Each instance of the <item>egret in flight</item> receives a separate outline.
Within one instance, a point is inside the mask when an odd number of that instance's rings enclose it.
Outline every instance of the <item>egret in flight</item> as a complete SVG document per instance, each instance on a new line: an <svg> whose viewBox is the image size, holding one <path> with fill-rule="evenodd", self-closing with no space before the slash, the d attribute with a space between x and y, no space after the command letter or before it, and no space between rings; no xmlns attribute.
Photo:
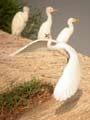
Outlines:
<svg viewBox="0 0 90 120"><path fill-rule="evenodd" d="M67 22L68 26L69 27L66 27L61 31L56 39L57 44L58 43L63 42L67 43L71 37L74 31L74 27L73 23L81 21L79 19L73 18L69 18Z"/></svg>
<svg viewBox="0 0 90 120"><path fill-rule="evenodd" d="M46 8L46 13L48 18L47 19L41 26L38 33L38 39L51 39L52 38L51 34L52 20L52 14L50 14L54 12L58 10L53 8L53 7L50 6Z"/></svg>
<svg viewBox="0 0 90 120"><path fill-rule="evenodd" d="M69 56L69 60L64 70L62 75L59 79L59 80L56 85L54 91L53 95L55 99L61 101L66 100L75 94L79 87L81 78L81 65L79 60L78 55L74 48L73 48L69 45L65 43L59 43L53 46L48 46L49 49L54 50L58 50L63 49L67 52Z"/></svg>
<svg viewBox="0 0 90 120"><path fill-rule="evenodd" d="M22 31L23 31L25 27L29 17L29 11L30 11L29 7L25 6L23 7L23 11L20 11L16 13L12 21L11 30L12 28L12 35L20 36Z"/></svg>

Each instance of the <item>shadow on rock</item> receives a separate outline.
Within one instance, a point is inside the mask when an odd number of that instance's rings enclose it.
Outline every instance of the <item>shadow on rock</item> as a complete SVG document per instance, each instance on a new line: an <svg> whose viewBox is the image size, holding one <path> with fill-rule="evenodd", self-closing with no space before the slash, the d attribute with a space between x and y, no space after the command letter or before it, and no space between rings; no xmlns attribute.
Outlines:
<svg viewBox="0 0 90 120"><path fill-rule="evenodd" d="M74 105L75 106L82 95L82 90L78 90L76 94L74 96L67 100L60 106L56 109L56 114L55 112L56 115L63 114L73 109Z"/></svg>

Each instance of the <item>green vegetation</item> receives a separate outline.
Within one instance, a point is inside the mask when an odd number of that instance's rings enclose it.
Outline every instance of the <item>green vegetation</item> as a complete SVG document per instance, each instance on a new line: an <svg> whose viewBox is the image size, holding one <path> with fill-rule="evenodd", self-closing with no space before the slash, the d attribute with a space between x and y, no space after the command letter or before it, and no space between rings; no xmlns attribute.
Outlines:
<svg viewBox="0 0 90 120"><path fill-rule="evenodd" d="M30 16L28 21L27 24L27 25L24 30L22 34L24 36L31 39L37 39L37 34L43 19L41 10L39 9L30 7L30 15L28 16Z"/></svg>
<svg viewBox="0 0 90 120"><path fill-rule="evenodd" d="M11 33L11 26L12 20L14 16L17 12L21 10L21 12L23 7L22 3L19 2L19 0L0 0L0 29L1 29L7 32ZM43 19L42 17L42 13L40 9L34 8L33 9L30 5L30 15L27 25L24 30L22 34L23 36L28 38L35 39L37 38L37 33L41 24Z"/></svg>
<svg viewBox="0 0 90 120"><path fill-rule="evenodd" d="M33 78L32 80L23 84L21 84L17 86L16 86L11 90L13 91L10 91L0 94L0 109L4 108L6 109L10 109L10 110L15 107L21 104L24 105L27 103L28 99L30 99L28 100L32 99L32 97L37 95L38 94L42 94L47 91L47 92L52 93L53 89L52 85L48 84L42 83L38 80L35 79L37 78Z"/></svg>
<svg viewBox="0 0 90 120"><path fill-rule="evenodd" d="M21 8L21 6L19 2L17 1L19 0L0 0L0 29L5 30L3 31L11 32L11 23L12 19L16 12L20 10Z"/></svg>

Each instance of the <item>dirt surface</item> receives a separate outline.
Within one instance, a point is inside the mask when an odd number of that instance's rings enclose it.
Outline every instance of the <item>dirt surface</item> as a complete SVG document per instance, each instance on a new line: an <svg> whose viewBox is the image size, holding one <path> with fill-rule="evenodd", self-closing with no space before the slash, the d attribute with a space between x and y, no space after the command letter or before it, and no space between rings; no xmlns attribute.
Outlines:
<svg viewBox="0 0 90 120"><path fill-rule="evenodd" d="M4 33L0 35L0 91L4 91L9 88L10 89L12 85L17 84L15 83L20 83L31 80L34 77L41 79L43 81L52 82L52 83L56 82L61 74L66 63L66 57L61 54L59 53L61 52L53 51L47 51L43 50L31 52L25 52L20 54L13 57L8 56L22 46L26 45L30 41L26 39L19 40L14 38L13 36Z"/></svg>
<svg viewBox="0 0 90 120"><path fill-rule="evenodd" d="M25 113L21 117L19 116L18 120L90 120L90 58L82 55L80 53L79 55L82 65L82 78L80 86L80 88L74 96L70 99L64 102L57 102L54 98L53 100L53 95L50 100L43 104L38 106L31 111L29 111ZM57 78L55 80L59 78L57 76Z"/></svg>
<svg viewBox="0 0 90 120"><path fill-rule="evenodd" d="M52 84L56 84L56 83L61 75L65 66L67 62L66 56L57 51L39 51L20 53L22 54L17 55L14 57L9 57L9 53L10 54L19 48L25 45L31 41L28 40L23 38L18 40L18 39L8 34L6 34L2 32L0 32L0 92L4 91L11 88L13 84L20 83L30 80L34 77L41 79L43 81L51 82ZM45 103L42 104L25 113L16 120L90 120L90 58L81 54L79 54L79 56L82 66L82 78L80 86L80 90L72 98L65 102L58 102L53 99L53 97L51 97L51 99Z"/></svg>

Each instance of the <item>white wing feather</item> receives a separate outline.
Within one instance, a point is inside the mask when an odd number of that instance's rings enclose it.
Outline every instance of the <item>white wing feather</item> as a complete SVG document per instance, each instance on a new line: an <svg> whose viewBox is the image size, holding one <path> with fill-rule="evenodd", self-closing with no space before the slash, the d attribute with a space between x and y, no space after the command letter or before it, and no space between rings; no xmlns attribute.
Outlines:
<svg viewBox="0 0 90 120"><path fill-rule="evenodd" d="M54 90L54 94L53 94L56 99L57 100L61 100L59 101L65 100L69 98L73 95L74 95L77 90L79 87L81 76L81 71L80 64L77 58L75 63L74 61L76 60L74 59L72 60L75 60L71 62L73 63L68 63L68 64L65 69L63 74L56 85L55 89Z"/></svg>
<svg viewBox="0 0 90 120"><path fill-rule="evenodd" d="M46 39L46 35L45 37L46 34L50 36L48 37L51 38L51 24L49 24L46 20L46 22L41 25L43 26L41 26L39 31L38 34L38 39Z"/></svg>
<svg viewBox="0 0 90 120"><path fill-rule="evenodd" d="M18 12L14 17L12 23L12 34L15 35L20 35L20 34L26 25L26 22L24 21L23 14L22 12Z"/></svg>

